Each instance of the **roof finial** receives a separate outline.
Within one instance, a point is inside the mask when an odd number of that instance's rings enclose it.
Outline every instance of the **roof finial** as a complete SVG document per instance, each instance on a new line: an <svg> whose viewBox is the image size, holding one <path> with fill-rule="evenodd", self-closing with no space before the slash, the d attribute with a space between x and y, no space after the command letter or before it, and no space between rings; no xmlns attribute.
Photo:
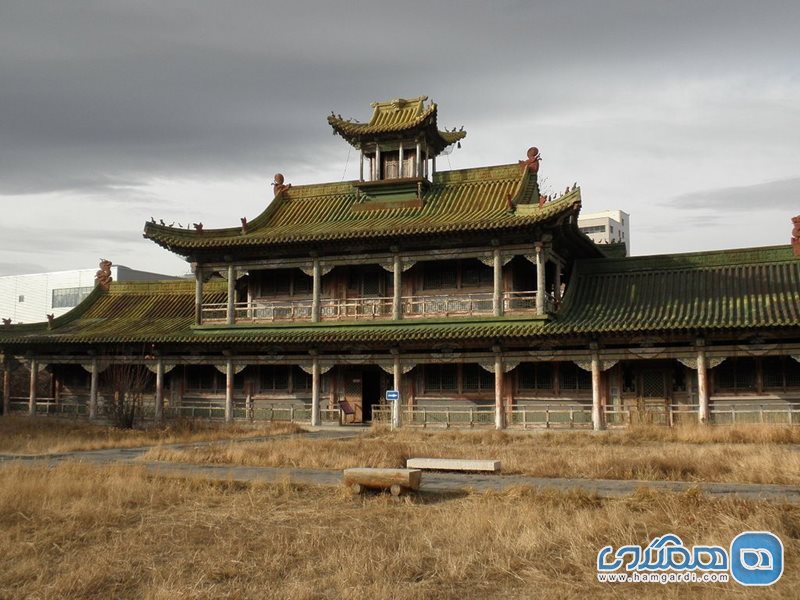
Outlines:
<svg viewBox="0 0 800 600"><path fill-rule="evenodd" d="M530 147L527 152L527 159L518 161L523 168L528 170L532 173L538 173L539 167L539 163L542 159L540 154L538 148L534 147Z"/></svg>
<svg viewBox="0 0 800 600"><path fill-rule="evenodd" d="M795 256L800 256L800 215L792 218L793 227L792 232L792 237L791 241L793 248Z"/></svg>
<svg viewBox="0 0 800 600"><path fill-rule="evenodd" d="M276 173L272 185L274 189L274 193L276 196L284 192L289 190L291 188L291 184L284 184L285 179L281 173Z"/></svg>

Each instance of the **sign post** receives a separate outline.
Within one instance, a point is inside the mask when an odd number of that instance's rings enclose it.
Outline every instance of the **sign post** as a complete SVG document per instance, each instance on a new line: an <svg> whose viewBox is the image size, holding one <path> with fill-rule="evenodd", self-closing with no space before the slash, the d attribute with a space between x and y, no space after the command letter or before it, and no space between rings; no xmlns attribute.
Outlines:
<svg viewBox="0 0 800 600"><path fill-rule="evenodd" d="M387 401L392 403L391 418L391 429L393 430L399 426L400 410L400 394L398 390L387 390L385 396Z"/></svg>

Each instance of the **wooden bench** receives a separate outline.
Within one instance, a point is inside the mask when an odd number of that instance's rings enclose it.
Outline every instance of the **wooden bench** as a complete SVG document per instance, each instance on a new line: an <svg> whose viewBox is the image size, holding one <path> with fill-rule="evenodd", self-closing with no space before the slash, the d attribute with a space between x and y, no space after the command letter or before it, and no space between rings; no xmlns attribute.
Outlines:
<svg viewBox="0 0 800 600"><path fill-rule="evenodd" d="M344 400L339 400L338 404L340 411L340 424L346 423L346 417L351 415L352 419L351 422L354 422L356 413L354 408L348 401Z"/></svg>
<svg viewBox="0 0 800 600"><path fill-rule="evenodd" d="M500 472L501 466L501 462L497 460L481 460L459 459L437 458L411 458L406 460L406 467L410 468L426 470L456 471L475 472Z"/></svg>
<svg viewBox="0 0 800 600"><path fill-rule="evenodd" d="M354 493L359 494L368 489L389 490L393 496L398 496L409 491L418 491L421 483L421 471L417 469L387 468L350 468L344 470L344 482Z"/></svg>

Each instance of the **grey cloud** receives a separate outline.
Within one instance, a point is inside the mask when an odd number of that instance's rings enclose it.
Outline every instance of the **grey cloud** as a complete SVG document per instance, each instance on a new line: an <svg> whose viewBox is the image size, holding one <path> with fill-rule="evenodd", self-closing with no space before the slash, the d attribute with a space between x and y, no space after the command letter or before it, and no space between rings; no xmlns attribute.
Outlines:
<svg viewBox="0 0 800 600"><path fill-rule="evenodd" d="M32 193L63 189L80 191L88 178L90 188L107 180L142 180L156 176L227 176L257 172L266 164L296 160L308 153L334 148L324 117L331 110L366 119L369 100L426 93L446 106L445 125L462 125L488 113L498 120L580 103L587 89L612 89L653 70L655 57L659 75L704 72L719 56L735 50L744 64L789 43L779 33L791 19L767 18L765 6L728 2L693 3L681 2L652 6L630 1L540 3L514 2L493 6L479 1L397 4L307 2L273 5L250 1L225 6L215 2L108 3L97 0L65 4L29 1L5 3L0 21L0 138L0 193ZM769 31L752 27L769 20Z"/></svg>
<svg viewBox="0 0 800 600"><path fill-rule="evenodd" d="M677 207L694 210L705 210L750 211L756 210L767 211L797 212L800 208L800 178L795 178L743 186L719 188L694 192L669 200L666 204Z"/></svg>

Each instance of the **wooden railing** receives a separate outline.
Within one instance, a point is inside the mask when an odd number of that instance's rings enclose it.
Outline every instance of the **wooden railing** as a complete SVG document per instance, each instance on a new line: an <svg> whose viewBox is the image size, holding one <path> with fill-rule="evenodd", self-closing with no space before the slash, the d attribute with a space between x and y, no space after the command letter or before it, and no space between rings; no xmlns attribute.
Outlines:
<svg viewBox="0 0 800 600"><path fill-rule="evenodd" d="M417 295L401 297L401 314L407 318L421 318L435 316L457 316L490 315L494 310L493 292L476 292L472 293L432 295ZM311 321L313 302L309 297L304 299L275 301L261 300L236 303L234 307L235 322ZM343 299L321 298L320 303L320 320L362 320L391 319L393 312L393 297L362 297ZM529 312L536 313L536 291L507 291L502 294L503 311L508 313ZM201 306L201 315L204 323L225 323L227 319L227 303L208 303ZM548 293L545 297L545 312L550 311L555 303Z"/></svg>

